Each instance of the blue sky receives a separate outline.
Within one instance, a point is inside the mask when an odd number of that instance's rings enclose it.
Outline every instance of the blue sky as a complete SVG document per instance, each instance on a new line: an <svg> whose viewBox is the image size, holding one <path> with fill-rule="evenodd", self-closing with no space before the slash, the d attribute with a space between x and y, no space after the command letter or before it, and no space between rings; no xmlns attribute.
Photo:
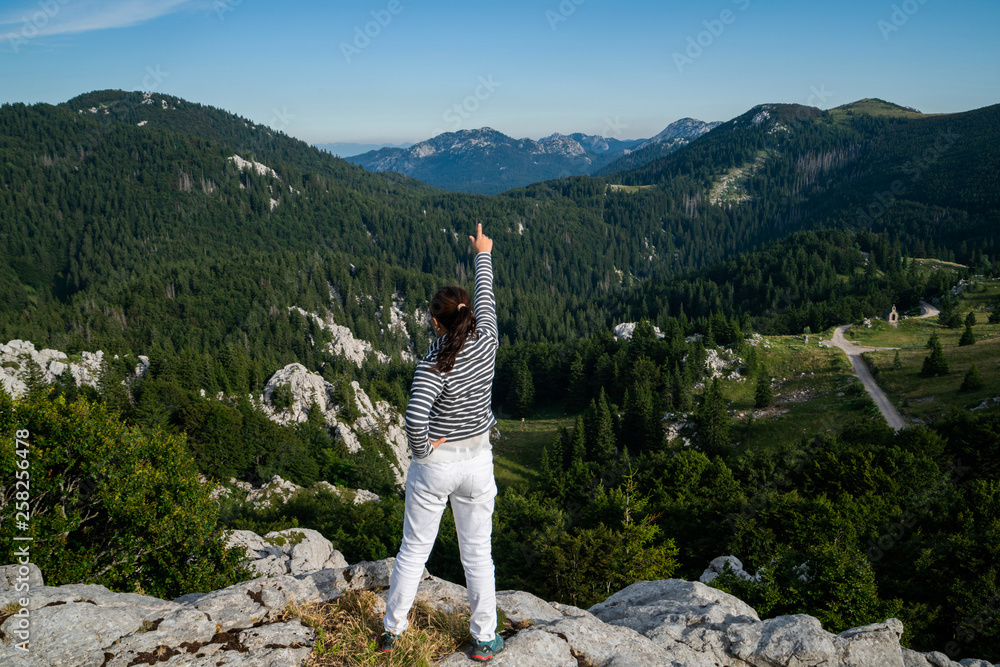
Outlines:
<svg viewBox="0 0 1000 667"><path fill-rule="evenodd" d="M468 1L394 0L277 2L273 0L0 0L0 102L57 103L94 89L152 90L223 108L310 142L416 142L442 131L489 126L516 137L578 132L625 138L649 137L682 116L725 121L762 102L791 102L829 108L867 97L878 97L933 113L968 110L1000 102L1000 4L994 0L938 0L809 2L780 0L645 1L577 0L484 0Z"/></svg>

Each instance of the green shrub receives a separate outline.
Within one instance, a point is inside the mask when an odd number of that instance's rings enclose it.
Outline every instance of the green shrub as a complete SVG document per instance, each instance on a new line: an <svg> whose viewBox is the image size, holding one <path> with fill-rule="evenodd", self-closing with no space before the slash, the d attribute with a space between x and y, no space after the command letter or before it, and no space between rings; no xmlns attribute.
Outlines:
<svg viewBox="0 0 1000 667"><path fill-rule="evenodd" d="M191 591L212 591L250 577L240 565L243 555L234 549L227 549L217 521L217 506L198 479L198 471L182 437L126 426L105 406L81 401L32 399L14 400L0 393L0 539L5 563L14 562L15 502L14 471L27 470L30 477L31 514L30 519L31 559L41 570L48 586L82 582L102 584L115 591L143 590L146 594L169 599ZM15 437L17 431L28 431L27 458L18 456Z"/></svg>

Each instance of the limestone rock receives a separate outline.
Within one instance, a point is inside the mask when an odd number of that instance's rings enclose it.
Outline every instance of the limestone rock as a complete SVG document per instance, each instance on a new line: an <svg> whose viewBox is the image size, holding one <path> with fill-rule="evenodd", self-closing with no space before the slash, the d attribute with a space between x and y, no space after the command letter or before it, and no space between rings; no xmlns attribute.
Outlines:
<svg viewBox="0 0 1000 667"><path fill-rule="evenodd" d="M669 579L670 580L637 582L589 609L597 618L612 625L628 627L642 634L663 648L679 664L705 665L724 664L733 667L743 667L747 662L733 659L726 649L727 644L726 629L733 624L759 624L759 618L753 608L731 595L697 582Z"/></svg>
<svg viewBox="0 0 1000 667"><path fill-rule="evenodd" d="M613 335L616 340L631 340L635 330L637 323L633 322L628 322L615 325L613 331ZM665 336L658 327L653 327L654 334L657 339L663 339Z"/></svg>
<svg viewBox="0 0 1000 667"><path fill-rule="evenodd" d="M87 602L70 602L65 604L50 606L35 610L30 617L30 642L27 656L13 646L16 639L13 633L19 617L13 616L7 619L0 628L5 638L4 644L0 649L0 664L27 664L47 667L81 665L98 667L104 660L104 649L123 636L133 633L141 627L143 618L140 611L134 609L93 605Z"/></svg>
<svg viewBox="0 0 1000 667"><path fill-rule="evenodd" d="M409 462L409 450L403 417L388 402L382 401L373 402L355 380L351 385L356 410L361 414L351 424L346 422L342 415L346 406L339 406L334 401L336 387L317 374L309 372L302 364L292 363L277 371L267 382L257 405L274 421L281 424L299 423L307 421L310 408L314 403L323 415L327 425L337 437L343 440L349 451L355 452L361 449L357 433L374 433L385 438L393 453L392 465L398 484L404 485ZM291 394L291 407L276 409L273 404L275 393L280 387L287 387Z"/></svg>
<svg viewBox="0 0 1000 667"><path fill-rule="evenodd" d="M1 625L0 664L54 667L122 667L142 664L294 667L308 661L315 635L298 620L279 620L291 602L335 601L347 590L369 590L386 596L395 559L328 568L337 553L319 532L295 528L259 536L249 531L233 531L227 539L255 556L263 555L301 573L264 576L209 593L191 593L170 601L133 593L115 593L100 585L31 586L32 653L14 652L16 616L7 617ZM550 603L522 591L498 591L497 602L514 628L493 663L499 666L635 667L651 665L677 667L799 667L826 665L846 667L991 667L986 661L966 659L956 664L940 653L923 654L899 647L903 626L896 618L832 635L813 617L795 614L760 621L755 611L737 598L697 582L674 580L637 582L587 611L568 604ZM424 570L416 598L446 612L467 609L467 589L430 575ZM9 585L13 565L1 569L8 588L0 587L0 609L18 597ZM437 663L448 667L472 664L466 647Z"/></svg>
<svg viewBox="0 0 1000 667"><path fill-rule="evenodd" d="M64 352L50 349L36 350L33 342L16 339L0 345L0 385L13 396L19 396L27 390L26 386L18 377L22 369L22 355L26 355L43 370L45 381L51 383L68 371L78 386L86 384L96 388L98 374L103 356L103 352L81 352L81 360L70 362Z"/></svg>
<svg viewBox="0 0 1000 667"><path fill-rule="evenodd" d="M35 589L44 585L42 574L39 568L33 563L29 563L25 565L13 564L0 567L0 593L6 592L15 588L18 583L18 578L23 576L23 579L31 589ZM26 575L21 574L22 567L27 569Z"/></svg>
<svg viewBox="0 0 1000 667"><path fill-rule="evenodd" d="M568 642L552 634L543 632L520 632L505 643L504 649L489 661L496 667L579 667L580 663L572 653ZM481 664L469 657L467 651L453 653L437 663L437 667L464 667L468 665Z"/></svg>
<svg viewBox="0 0 1000 667"><path fill-rule="evenodd" d="M603 666L613 664L623 667L630 665L670 665L669 655L663 648L630 628L607 625L588 612L572 607L571 613L551 621L531 626L519 632L506 643L504 650L496 655L492 661L497 665L525 667L559 665L574 667L585 665ZM465 651L447 657L440 665L458 666L473 663Z"/></svg>
<svg viewBox="0 0 1000 667"><path fill-rule="evenodd" d="M712 560L709 566L702 574L699 578L700 582L707 584L714 580L718 575L722 573L727 563L738 577L748 580L755 580L756 578L743 570L743 565L741 561L734 556L721 556Z"/></svg>
<svg viewBox="0 0 1000 667"><path fill-rule="evenodd" d="M278 475L274 475L270 481L259 489L254 489L247 494L247 502L252 503L256 510L271 506L272 502L278 502L282 504L288 500L293 494L303 488L289 481L285 480Z"/></svg>
<svg viewBox="0 0 1000 667"><path fill-rule="evenodd" d="M838 649L840 662L846 667L864 667L868 665L879 665L879 667L904 667L902 653L899 641L903 633L903 623L897 619L891 618L884 622L851 629L840 633L835 640L835 645Z"/></svg>
<svg viewBox="0 0 1000 667"><path fill-rule="evenodd" d="M954 662L945 654L941 652L920 653L904 648L903 653L904 665L907 667L929 667L962 667L962 663ZM988 667L992 667L989 662L985 663ZM976 662L986 662L984 661L973 661Z"/></svg>
<svg viewBox="0 0 1000 667"><path fill-rule="evenodd" d="M496 595L498 607L503 611L510 623L516 627L548 622L564 616L553 605L529 593L515 590L507 591L497 591Z"/></svg>
<svg viewBox="0 0 1000 667"><path fill-rule="evenodd" d="M334 549L332 543L317 531L303 528L292 528L281 531L273 531L262 537L250 531L240 530L229 532L227 539L227 546L240 548L246 553L249 565L260 575L299 575L325 568L341 568L349 566L342 554Z"/></svg>

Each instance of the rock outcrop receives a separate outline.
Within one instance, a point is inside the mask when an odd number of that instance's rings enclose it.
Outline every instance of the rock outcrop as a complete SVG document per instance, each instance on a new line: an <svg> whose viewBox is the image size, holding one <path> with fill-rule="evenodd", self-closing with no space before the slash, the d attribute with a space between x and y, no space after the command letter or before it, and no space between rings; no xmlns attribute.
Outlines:
<svg viewBox="0 0 1000 667"><path fill-rule="evenodd" d="M319 375L308 371L302 364L292 363L277 371L267 382L263 393L258 397L258 405L275 422L285 424L306 422L311 406L315 403L326 423L346 445L349 451L354 452L361 450L358 433L376 434L389 444L393 455L392 466L398 484L403 485L409 463L409 451L403 417L386 401L372 401L356 381L351 382L349 395L353 395L354 406L338 405L335 401L337 387ZM275 407L275 399L280 391L289 391L290 405L281 408ZM349 406L361 414L348 424L346 416L350 411Z"/></svg>
<svg viewBox="0 0 1000 667"><path fill-rule="evenodd" d="M357 381L350 382L350 391L344 393L352 397L353 406L338 405L334 399L334 386L319 375L308 371L302 364L292 363L274 373L254 402L272 421L284 425L306 421L313 401L317 404L328 426L345 444L349 451L356 452L363 448L358 434L373 434L386 441L392 451L391 464L397 483L403 487L410 456L403 417L387 401L372 401ZM104 358L103 351L81 353L79 360L71 360L64 352L48 349L38 351L30 341L16 339L0 345L0 386L12 396L20 396L28 389L21 378L27 358L38 364L46 382L52 383L66 372L70 373L78 386L88 385L96 388L101 364ZM274 404L275 392L281 388L290 391L291 405L278 409ZM150 365L148 357L140 354L132 378L144 377ZM392 331L405 330L401 315L394 311L388 326ZM368 354L363 349L349 346L335 353L354 359L351 354ZM222 400L226 397L220 391L215 400Z"/></svg>
<svg viewBox="0 0 1000 667"><path fill-rule="evenodd" d="M5 391L13 396L19 396L28 389L20 377L25 355L37 364L44 374L45 381L51 383L68 371L78 386L84 384L96 387L99 372L104 353L100 350L94 353L85 351L80 353L80 359L71 361L64 352L50 349L36 350L35 345L29 341L16 339L0 345L0 381ZM140 357L140 366L148 367L148 360L144 357Z"/></svg>
<svg viewBox="0 0 1000 667"><path fill-rule="evenodd" d="M18 566L12 565L0 569L0 664L46 667L122 667L141 664L292 667L306 663L316 638L314 630L285 615L289 602L334 601L350 590L373 590L385 598L395 559L344 565L328 541L315 531L297 528L261 536L248 531L233 531L229 542L243 545L251 559L272 573L210 593L193 593L168 601L133 593L114 593L99 585L44 586L37 569L29 571L30 591L31 652L16 649L19 599L27 594L12 590ZM896 618L833 635L823 629L816 618L800 614L761 620L754 609L737 598L699 582L671 579L637 582L587 610L546 601L523 591L498 591L496 602L514 628L505 636L506 648L491 661L498 667L649 667L782 667L816 665L852 667L993 667L989 662L966 659L957 664L941 653L919 653L899 646L903 625ZM416 598L444 611L467 610L467 589L429 575L425 570ZM465 648L436 663L448 667L474 664Z"/></svg>
<svg viewBox="0 0 1000 667"><path fill-rule="evenodd" d="M631 340L637 325L637 322L628 322L624 323L620 323L613 328L613 335L616 340ZM665 336L659 328L654 326L653 329L654 334L657 339L663 339Z"/></svg>
<svg viewBox="0 0 1000 667"><path fill-rule="evenodd" d="M246 551L249 565L260 575L299 575L322 569L331 569L344 568L349 566L341 552L334 549L332 543L315 530L300 528L293 528L280 531L272 531L262 537L251 531L238 530L228 533L227 546L238 546Z"/></svg>
<svg viewBox="0 0 1000 667"><path fill-rule="evenodd" d="M257 509L268 507L274 503L283 504L296 493L301 491L305 488L283 479L280 475L274 475L268 482L257 488L249 483L231 478L226 485L217 485L210 493L211 498L229 497L232 495L245 496L245 502L250 503ZM366 502L380 502L380 497L371 491L360 489L352 489L337 487L325 481L319 481L307 490L314 494L322 490L327 491L356 505ZM204 485L210 482L203 475L198 477Z"/></svg>

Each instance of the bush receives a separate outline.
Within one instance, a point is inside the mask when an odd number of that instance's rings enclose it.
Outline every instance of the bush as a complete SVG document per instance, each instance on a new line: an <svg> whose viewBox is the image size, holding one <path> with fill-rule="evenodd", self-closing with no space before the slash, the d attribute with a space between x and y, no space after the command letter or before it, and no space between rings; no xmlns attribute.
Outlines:
<svg viewBox="0 0 1000 667"><path fill-rule="evenodd" d="M984 382L976 365L973 363L970 369L965 376L962 384L960 388L962 392L978 390L984 388Z"/></svg>
<svg viewBox="0 0 1000 667"><path fill-rule="evenodd" d="M30 476L30 513L31 557L50 585L84 582L102 584L115 591L143 590L146 594L170 599L191 591L208 591L234 584L251 576L241 567L242 553L226 547L216 520L217 507L202 484L183 437L125 426L104 406L81 401L27 399L15 401L0 392L0 515L4 562L14 562L15 502L15 470L27 470ZM21 458L16 452L15 433L27 430L28 458Z"/></svg>

